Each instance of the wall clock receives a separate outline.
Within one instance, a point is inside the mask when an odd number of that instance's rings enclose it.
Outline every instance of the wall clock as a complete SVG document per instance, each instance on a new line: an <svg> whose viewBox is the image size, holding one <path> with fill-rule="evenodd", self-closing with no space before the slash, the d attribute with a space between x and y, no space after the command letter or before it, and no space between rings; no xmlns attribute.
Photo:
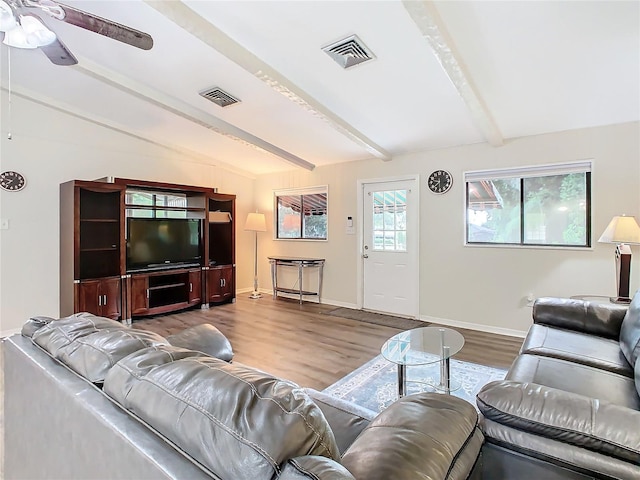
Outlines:
<svg viewBox="0 0 640 480"><path fill-rule="evenodd" d="M13 192L19 191L23 189L26 185L26 181L25 177L21 174L17 172L13 171L6 171L1 173L0 174L0 188L6 191Z"/></svg>
<svg viewBox="0 0 640 480"><path fill-rule="evenodd" d="M447 192L451 187L453 182L452 175L448 171L442 170L436 170L429 175L428 180L428 186L430 190L434 193L439 194L443 194Z"/></svg>

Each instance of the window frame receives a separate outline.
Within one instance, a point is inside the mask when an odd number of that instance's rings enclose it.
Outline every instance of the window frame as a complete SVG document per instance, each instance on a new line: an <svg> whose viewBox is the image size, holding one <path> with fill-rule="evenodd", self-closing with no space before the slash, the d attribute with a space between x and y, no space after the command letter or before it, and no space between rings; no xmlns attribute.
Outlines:
<svg viewBox="0 0 640 480"><path fill-rule="evenodd" d="M329 189L328 185L319 185L315 186L294 188L274 190L273 200L274 202L274 213L273 217L274 225L274 240L291 241L300 241L325 242L329 240ZM279 220L278 197L287 196L298 196L313 195L316 194L326 194L326 234L324 238L304 237L304 226L302 220L304 216L301 211L300 218L300 228L301 236L297 237L279 237Z"/></svg>
<svg viewBox="0 0 640 480"><path fill-rule="evenodd" d="M489 247L518 248L559 249L571 249L584 250L593 248L592 235L592 178L593 164L592 160L585 160L573 162L487 170L469 171L464 172L463 178L464 182L464 245L473 247L480 246ZM524 183L526 178L540 178L548 176L568 175L575 173L585 174L585 244L558 244L525 242L525 204L526 204ZM484 180L490 181L499 179L518 179L520 188L520 215L519 242L495 242L469 241L469 183Z"/></svg>

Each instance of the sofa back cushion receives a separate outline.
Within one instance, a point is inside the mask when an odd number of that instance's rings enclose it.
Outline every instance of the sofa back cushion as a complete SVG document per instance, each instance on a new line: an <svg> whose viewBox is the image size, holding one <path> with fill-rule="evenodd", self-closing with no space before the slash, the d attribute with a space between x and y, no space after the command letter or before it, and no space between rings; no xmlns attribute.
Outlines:
<svg viewBox="0 0 640 480"><path fill-rule="evenodd" d="M152 332L128 328L118 322L109 319L88 314L77 314L66 318L52 321L44 325L33 333L32 340L48 352L54 357L88 380L95 383L102 383L108 370L121 359L135 351L154 345L164 345L168 343L165 338Z"/></svg>
<svg viewBox="0 0 640 480"><path fill-rule="evenodd" d="M630 364L634 366L638 357L640 356L640 290L634 297L623 320L619 340L621 349Z"/></svg>
<svg viewBox="0 0 640 480"><path fill-rule="evenodd" d="M291 458L306 455L320 455L336 460L340 458L333 434L321 411L304 390L292 383L275 378L265 373L236 363L232 364L196 352L196 356L184 357L184 350L176 347L160 347L131 355L123 359L111 369L105 380L104 392L169 439L187 454L225 480L269 480L280 475L284 462ZM174 351L184 358L168 360ZM161 358L157 353L159 349L165 353Z"/></svg>

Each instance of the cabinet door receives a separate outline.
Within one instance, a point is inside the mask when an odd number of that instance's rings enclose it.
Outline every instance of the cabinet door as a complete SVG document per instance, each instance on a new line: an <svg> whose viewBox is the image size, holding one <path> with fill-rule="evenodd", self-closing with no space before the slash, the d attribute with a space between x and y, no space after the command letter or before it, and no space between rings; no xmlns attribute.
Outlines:
<svg viewBox="0 0 640 480"><path fill-rule="evenodd" d="M74 313L87 312L96 315L101 315L101 299L99 298L100 292L100 280L87 280L79 282L78 295L78 312Z"/></svg>
<svg viewBox="0 0 640 480"><path fill-rule="evenodd" d="M209 270L208 281L208 288L209 292L208 299L209 302L220 302L232 297L234 289L233 286L233 266L225 266L221 267L212 268Z"/></svg>
<svg viewBox="0 0 640 480"><path fill-rule="evenodd" d="M201 302L201 284L202 286L201 277L201 271L199 270L189 271L189 295L188 300L189 304L196 304Z"/></svg>
<svg viewBox="0 0 640 480"><path fill-rule="evenodd" d="M131 279L131 311L132 315L139 314L147 314L149 307L148 284L149 279L148 275L133 275Z"/></svg>
<svg viewBox="0 0 640 480"><path fill-rule="evenodd" d="M116 320L120 319L121 313L121 282L119 278L100 280L100 291L99 291L101 307L101 316Z"/></svg>

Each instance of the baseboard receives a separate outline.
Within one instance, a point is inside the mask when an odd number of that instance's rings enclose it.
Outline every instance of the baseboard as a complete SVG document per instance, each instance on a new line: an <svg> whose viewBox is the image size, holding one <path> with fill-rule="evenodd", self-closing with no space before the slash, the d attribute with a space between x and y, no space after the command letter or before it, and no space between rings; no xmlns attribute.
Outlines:
<svg viewBox="0 0 640 480"><path fill-rule="evenodd" d="M0 331L0 338L2 338L10 336L14 334L19 333L21 332L21 328L17 328L17 329L6 330L4 331Z"/></svg>
<svg viewBox="0 0 640 480"><path fill-rule="evenodd" d="M521 338L525 338L527 333L527 332L518 330L473 323L465 322L422 315L418 319L428 322L454 327L462 328L496 334Z"/></svg>

